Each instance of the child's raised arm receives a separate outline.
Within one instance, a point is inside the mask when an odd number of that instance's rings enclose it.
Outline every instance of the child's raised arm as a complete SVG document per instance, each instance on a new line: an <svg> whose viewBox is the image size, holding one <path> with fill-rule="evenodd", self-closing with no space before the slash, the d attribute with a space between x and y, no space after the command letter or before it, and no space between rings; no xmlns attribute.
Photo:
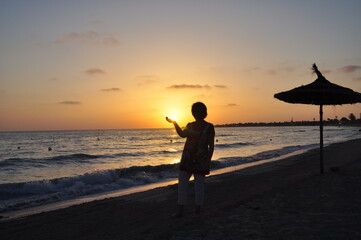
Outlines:
<svg viewBox="0 0 361 240"><path fill-rule="evenodd" d="M173 124L177 132L180 137L185 138L186 136L186 132L180 128L176 121L171 119L167 117L166 116L166 120L170 123L174 123Z"/></svg>

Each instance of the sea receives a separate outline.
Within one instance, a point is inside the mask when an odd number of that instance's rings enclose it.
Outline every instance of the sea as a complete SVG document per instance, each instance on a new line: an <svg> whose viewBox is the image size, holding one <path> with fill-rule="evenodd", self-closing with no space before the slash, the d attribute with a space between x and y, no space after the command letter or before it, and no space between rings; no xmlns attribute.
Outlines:
<svg viewBox="0 0 361 240"><path fill-rule="evenodd" d="M174 129L141 129L123 130L53 131L25 132L0 132L0 213L24 209L61 201L110 192L119 191L137 186L142 186L169 180L176 179L180 159L185 140L179 137ZM273 127L216 127L215 148L210 171L269 159L278 158L297 151L319 148L319 126L297 126ZM359 138L361 137L360 127L326 126L324 130L324 145Z"/></svg>

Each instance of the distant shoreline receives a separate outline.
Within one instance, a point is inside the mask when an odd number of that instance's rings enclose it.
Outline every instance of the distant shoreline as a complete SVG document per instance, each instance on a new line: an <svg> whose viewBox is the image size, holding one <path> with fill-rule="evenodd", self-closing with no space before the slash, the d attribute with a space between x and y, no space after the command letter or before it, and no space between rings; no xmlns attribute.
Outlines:
<svg viewBox="0 0 361 240"><path fill-rule="evenodd" d="M254 127L273 126L277 127L288 126L319 126L321 122L317 121L292 121L290 122L273 122L267 123L263 122L253 123L252 122L248 123L238 123L222 124L218 124L214 126L216 127ZM360 126L361 128L361 121L360 119L354 122L348 122L342 123L337 121L337 122L332 120L330 121L324 121L324 126L340 126L338 127L345 126L356 127Z"/></svg>
<svg viewBox="0 0 361 240"><path fill-rule="evenodd" d="M319 121L292 121L288 122L258 122L240 123L218 124L214 124L215 127L254 127L273 126L277 127L290 126L319 126ZM76 131L101 131L124 130L153 130L170 129L174 128L136 128L132 129L126 128L120 128L118 129L77 129L57 130L59 129L53 130L26 130L0 131L0 133L14 133L37 132L47 132ZM324 121L324 126L344 126L357 127L361 127L361 118L353 122L343 122L332 120L328 121Z"/></svg>

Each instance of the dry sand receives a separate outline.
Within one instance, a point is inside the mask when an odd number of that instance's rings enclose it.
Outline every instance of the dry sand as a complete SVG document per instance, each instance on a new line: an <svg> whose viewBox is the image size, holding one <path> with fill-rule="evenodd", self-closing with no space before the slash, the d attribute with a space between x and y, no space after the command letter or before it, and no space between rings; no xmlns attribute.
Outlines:
<svg viewBox="0 0 361 240"><path fill-rule="evenodd" d="M319 157L318 150L312 150L303 154L286 159L216 176L210 176L206 181L206 204L200 217L195 215L193 203L189 205L184 216L178 219L170 217L176 208L177 185L174 185L120 197L96 201L14 220L0 222L0 239L140 239L361 239L361 139L335 144L325 148L325 174L321 176L319 172ZM189 199L193 200L193 194L190 190Z"/></svg>

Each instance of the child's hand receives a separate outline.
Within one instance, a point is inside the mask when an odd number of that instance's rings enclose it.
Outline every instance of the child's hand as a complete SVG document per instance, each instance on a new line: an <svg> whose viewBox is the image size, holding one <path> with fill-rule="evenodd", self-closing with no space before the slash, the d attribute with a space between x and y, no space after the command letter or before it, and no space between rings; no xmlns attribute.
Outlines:
<svg viewBox="0 0 361 240"><path fill-rule="evenodd" d="M166 116L166 120L170 123L176 123L176 121L171 119L167 117Z"/></svg>

